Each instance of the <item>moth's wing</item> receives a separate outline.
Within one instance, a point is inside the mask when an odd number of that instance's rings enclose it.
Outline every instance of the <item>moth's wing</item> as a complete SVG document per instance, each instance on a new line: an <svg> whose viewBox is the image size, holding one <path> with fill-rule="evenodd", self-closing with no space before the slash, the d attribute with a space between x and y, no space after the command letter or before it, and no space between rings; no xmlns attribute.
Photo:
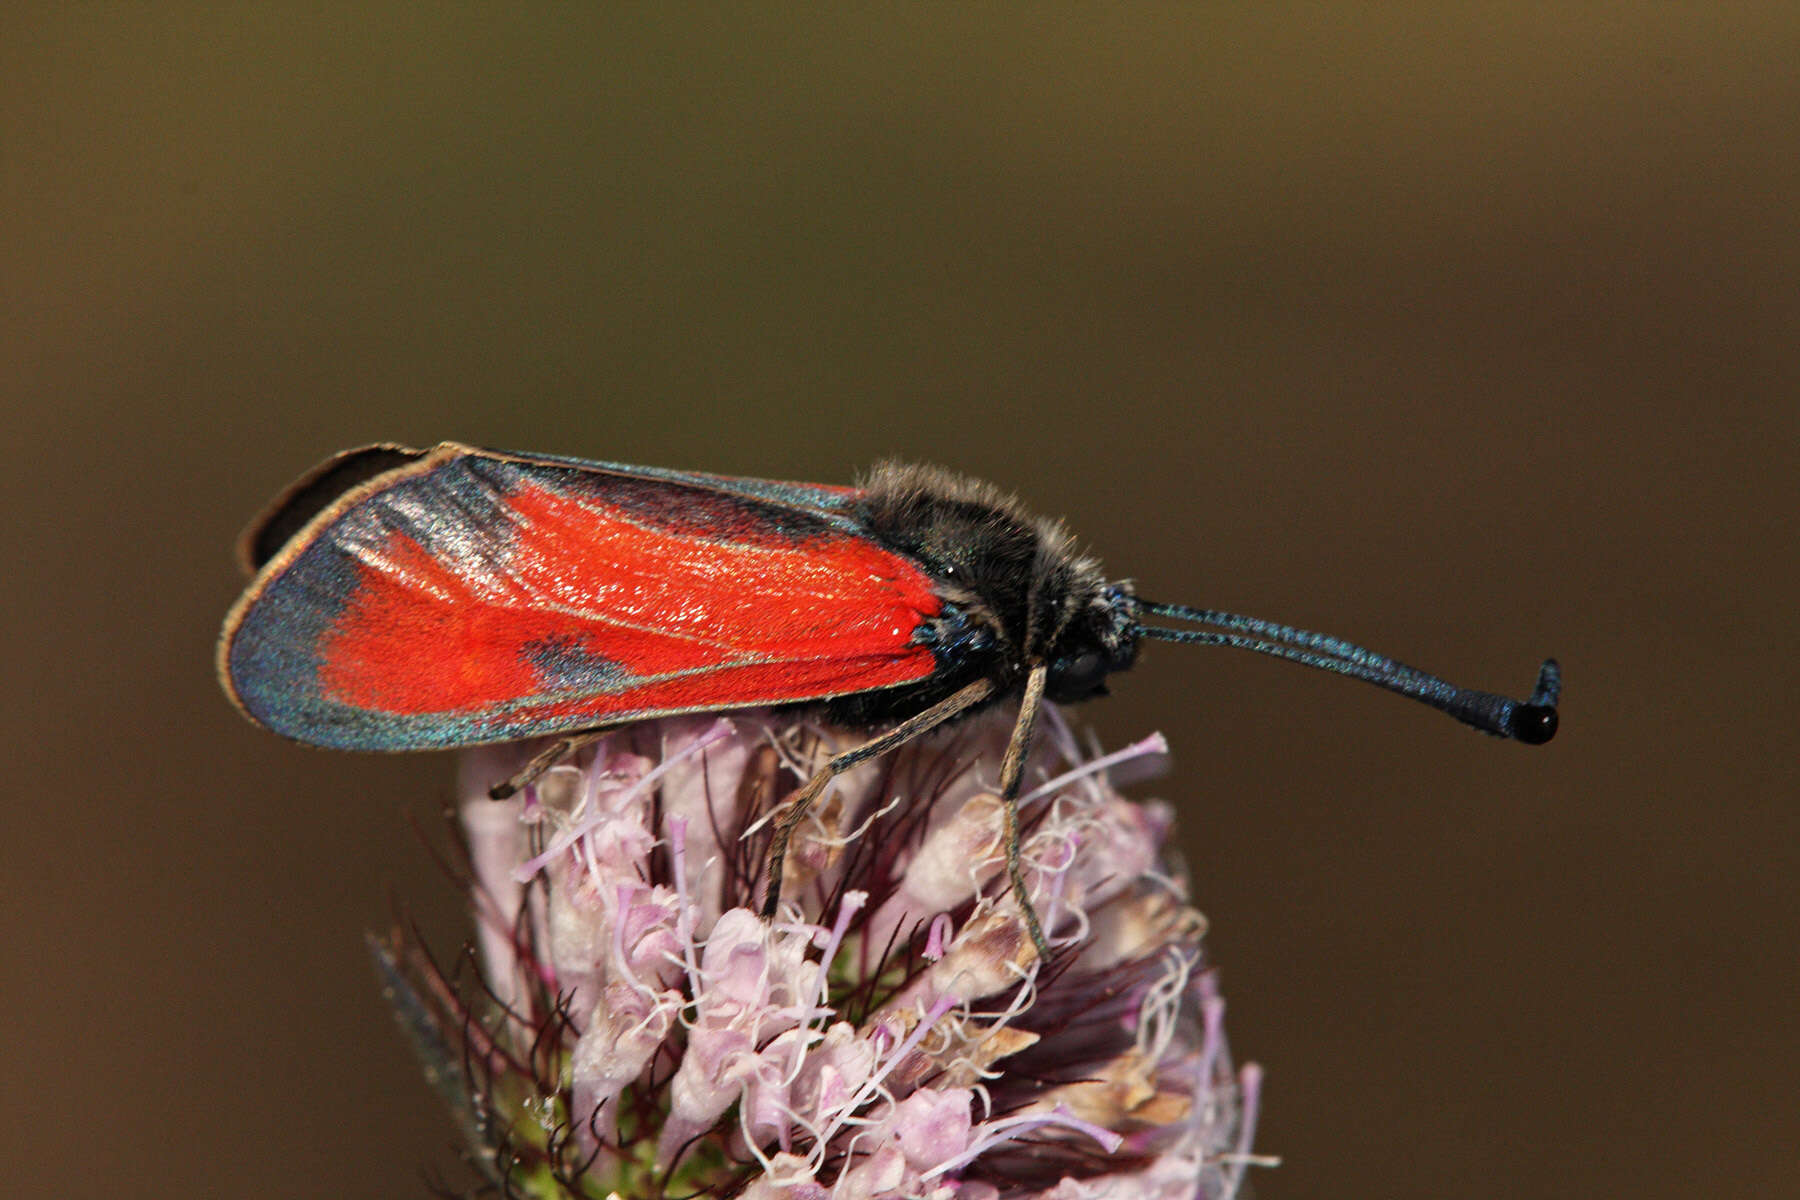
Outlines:
<svg viewBox="0 0 1800 1200"><path fill-rule="evenodd" d="M237 562L247 575L254 576L324 509L368 481L425 457L430 452L388 443L378 443L340 452L309 470L276 496L240 535L236 547Z"/></svg>
<svg viewBox="0 0 1800 1200"><path fill-rule="evenodd" d="M390 443L376 443L342 451L312 468L282 491L240 535L236 558L247 575L253 576L322 511L372 479L422 459L433 452ZM467 452L533 463L624 474L715 489L787 505L840 511L861 494L856 488L828 485L766 480L539 455L463 450Z"/></svg>
<svg viewBox="0 0 1800 1200"><path fill-rule="evenodd" d="M521 739L644 717L822 699L918 681L937 669L936 657L917 635L943 606L921 566L868 538L848 515L855 491L499 453L446 444L426 453L389 448L401 465L351 484L279 546L228 617L219 650L225 689L252 719L285 736L320 745L365 750L419 749Z"/></svg>

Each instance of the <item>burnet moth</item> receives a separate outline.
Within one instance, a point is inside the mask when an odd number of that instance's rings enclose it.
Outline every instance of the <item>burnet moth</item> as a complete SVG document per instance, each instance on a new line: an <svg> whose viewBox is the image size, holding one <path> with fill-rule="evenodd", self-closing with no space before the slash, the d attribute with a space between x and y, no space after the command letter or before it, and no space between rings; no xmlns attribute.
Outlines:
<svg viewBox="0 0 1800 1200"><path fill-rule="evenodd" d="M1144 638L1235 647L1337 672L1426 703L1481 731L1535 745L1555 734L1560 671L1547 659L1526 702L1463 688L1336 638L1244 616L1147 600L1076 551L1068 532L990 485L924 466L880 465L855 488L758 480L445 445L427 451L383 444L343 452L300 479L245 533L239 552L254 580L227 615L217 655L223 688L250 719L290 739L364 752L434 749L552 736L554 744L494 794L506 796L598 732L646 718L767 706L812 706L835 723L868 732L869 740L832 758L780 808L767 856L764 914L775 915L789 835L836 774L955 719L1001 701L1019 706L1000 774L1009 876L1039 955L1048 950L1020 874L1016 798L1041 701L1072 702L1103 693L1106 676L1130 667Z"/></svg>

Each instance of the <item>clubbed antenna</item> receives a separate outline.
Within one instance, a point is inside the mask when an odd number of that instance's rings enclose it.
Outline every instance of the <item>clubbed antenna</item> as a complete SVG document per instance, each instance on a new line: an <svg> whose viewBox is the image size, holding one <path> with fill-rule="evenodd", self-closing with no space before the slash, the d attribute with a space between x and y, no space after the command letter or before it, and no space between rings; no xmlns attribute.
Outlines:
<svg viewBox="0 0 1800 1200"><path fill-rule="evenodd" d="M1458 687L1442 679L1335 637L1227 612L1138 600L1138 612L1216 627L1212 629L1185 630L1143 625L1139 634L1160 640L1227 646L1255 652L1350 676L1430 705L1475 729L1532 745L1543 744L1553 738L1558 726L1557 704L1561 686L1560 669L1555 659L1546 659L1540 667L1535 687L1528 701L1519 701L1497 694Z"/></svg>

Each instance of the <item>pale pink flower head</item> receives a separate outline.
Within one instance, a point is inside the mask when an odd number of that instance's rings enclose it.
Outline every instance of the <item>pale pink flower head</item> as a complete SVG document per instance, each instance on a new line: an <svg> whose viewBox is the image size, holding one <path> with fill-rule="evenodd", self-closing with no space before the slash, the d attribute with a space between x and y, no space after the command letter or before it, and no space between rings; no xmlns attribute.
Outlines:
<svg viewBox="0 0 1800 1200"><path fill-rule="evenodd" d="M487 800L486 789L524 761L516 747L470 753L461 810L478 930L479 979L454 980L409 940L377 950L398 1009L463 1120L478 1166L504 1194L539 1197L742 1197L746 1200L1183 1200L1234 1195L1250 1157L1258 1072L1232 1067L1222 1029L1223 1006L1201 954L1202 921L1162 854L1170 810L1122 798L1110 777L1161 760L1160 738L1099 759L1083 753L1052 709L1028 770L1021 810L1025 877L1054 954L1040 963L1007 876L996 780L1010 724L1004 715L975 718L842 775L795 832L775 921L760 916L771 815L829 755L858 737L779 713L644 722L611 734L510 802Z"/></svg>

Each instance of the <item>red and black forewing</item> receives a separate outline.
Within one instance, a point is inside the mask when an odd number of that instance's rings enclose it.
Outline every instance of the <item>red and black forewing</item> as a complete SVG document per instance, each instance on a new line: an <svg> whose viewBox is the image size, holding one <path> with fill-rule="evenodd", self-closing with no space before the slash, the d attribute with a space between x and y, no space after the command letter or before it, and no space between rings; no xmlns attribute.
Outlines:
<svg viewBox="0 0 1800 1200"><path fill-rule="evenodd" d="M330 503L277 549L227 619L219 656L227 689L251 718L285 736L320 745L361 750L420 749L513 740L658 715L817 700L918 682L936 670L935 656L916 636L943 606L920 565L869 538L851 519L852 490L489 452L448 444L426 453L393 449L401 465L360 482Z"/></svg>

